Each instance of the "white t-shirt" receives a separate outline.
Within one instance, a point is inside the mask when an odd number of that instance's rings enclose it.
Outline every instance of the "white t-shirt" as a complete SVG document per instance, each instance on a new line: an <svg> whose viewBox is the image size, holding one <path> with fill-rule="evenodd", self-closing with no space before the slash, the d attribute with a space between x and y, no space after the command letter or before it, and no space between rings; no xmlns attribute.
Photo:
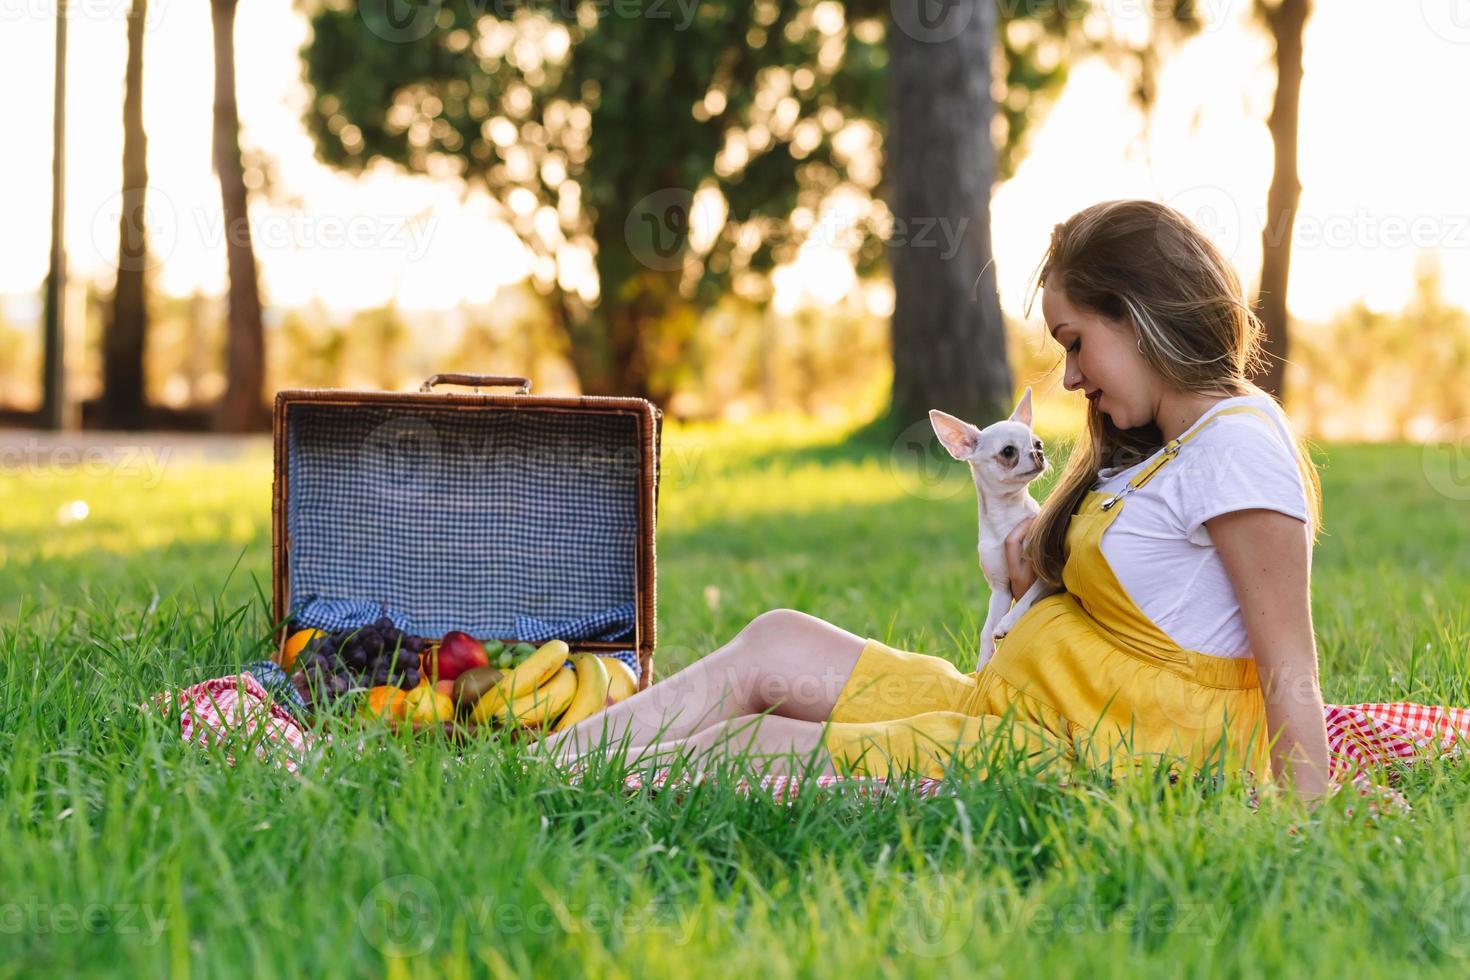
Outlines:
<svg viewBox="0 0 1470 980"><path fill-rule="evenodd" d="M1222 513L1259 507L1285 513L1310 525L1306 488L1296 462L1296 450L1288 419L1270 396L1247 395L1227 398L1210 407L1185 434L1222 409L1242 404L1260 408L1276 423L1271 425L1254 413L1240 412L1213 419L1144 485L1126 495L1120 512L1103 534L1101 548L1117 579L1140 610L1182 648L1233 659L1252 656L1237 596L1203 522ZM1093 489L1111 493L1122 489L1154 456L1124 468L1102 468Z"/></svg>

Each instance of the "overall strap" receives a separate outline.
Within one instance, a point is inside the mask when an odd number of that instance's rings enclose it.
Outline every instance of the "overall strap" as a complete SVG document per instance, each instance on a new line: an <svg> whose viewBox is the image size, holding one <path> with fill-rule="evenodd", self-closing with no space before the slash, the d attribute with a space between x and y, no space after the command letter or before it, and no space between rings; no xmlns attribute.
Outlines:
<svg viewBox="0 0 1470 980"><path fill-rule="evenodd" d="M1132 478L1124 488L1101 503L1102 510L1109 510L1127 494L1143 486L1165 465L1177 455L1183 445L1192 439L1208 425L1217 419L1226 415L1245 412L1256 414L1272 425L1274 435L1274 421L1264 412L1253 406L1234 406L1216 412L1194 426L1184 434L1169 441L1149 463Z"/></svg>

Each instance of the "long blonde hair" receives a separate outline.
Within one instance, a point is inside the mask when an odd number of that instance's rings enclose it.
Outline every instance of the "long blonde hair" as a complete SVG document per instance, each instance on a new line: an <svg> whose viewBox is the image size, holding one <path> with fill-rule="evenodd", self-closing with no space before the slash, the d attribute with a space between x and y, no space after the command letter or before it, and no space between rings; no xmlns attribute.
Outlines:
<svg viewBox="0 0 1470 980"><path fill-rule="evenodd" d="M1144 200L1116 200L1094 204L1055 226L1028 296L1026 314L1039 288L1059 288L1071 304L1131 327L1148 365L1175 390L1227 397L1268 394L1248 377L1262 365L1261 323L1248 304L1234 269L1208 238L1182 214L1162 204ZM1028 535L1025 556L1039 576L1055 587L1061 585L1068 523L1105 466L1129 466L1162 448L1164 441L1155 423L1119 430L1094 404L1088 403L1086 424L1055 487L1046 499ZM1321 490L1308 439L1294 434L1297 461L1306 488L1314 541L1320 532Z"/></svg>

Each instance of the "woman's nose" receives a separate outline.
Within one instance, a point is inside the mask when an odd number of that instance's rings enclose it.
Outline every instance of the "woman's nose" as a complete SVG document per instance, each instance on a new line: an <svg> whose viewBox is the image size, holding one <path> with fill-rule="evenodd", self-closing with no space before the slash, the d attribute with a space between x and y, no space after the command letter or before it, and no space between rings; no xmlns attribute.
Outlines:
<svg viewBox="0 0 1470 980"><path fill-rule="evenodd" d="M1065 390L1077 390L1082 387L1082 379L1080 373L1074 368L1069 367L1064 372L1063 383Z"/></svg>

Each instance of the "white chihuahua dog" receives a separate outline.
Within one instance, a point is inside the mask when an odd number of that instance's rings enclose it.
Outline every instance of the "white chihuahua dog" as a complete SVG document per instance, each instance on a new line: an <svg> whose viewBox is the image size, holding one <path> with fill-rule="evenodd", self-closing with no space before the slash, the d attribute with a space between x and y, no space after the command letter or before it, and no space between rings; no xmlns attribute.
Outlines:
<svg viewBox="0 0 1470 980"><path fill-rule="evenodd" d="M1050 469L1041 440L1032 434L1031 387L1027 387L1012 415L983 429L940 411L930 410L931 423L942 445L956 459L969 464L978 496L979 522L978 560L991 592L981 638L977 669L993 657L996 640L1004 637L1035 601L1058 590L1038 578L1025 595L1011 607L1013 597L1004 551L1004 539L1022 521L1037 514L1041 507L1028 491L1029 484Z"/></svg>

